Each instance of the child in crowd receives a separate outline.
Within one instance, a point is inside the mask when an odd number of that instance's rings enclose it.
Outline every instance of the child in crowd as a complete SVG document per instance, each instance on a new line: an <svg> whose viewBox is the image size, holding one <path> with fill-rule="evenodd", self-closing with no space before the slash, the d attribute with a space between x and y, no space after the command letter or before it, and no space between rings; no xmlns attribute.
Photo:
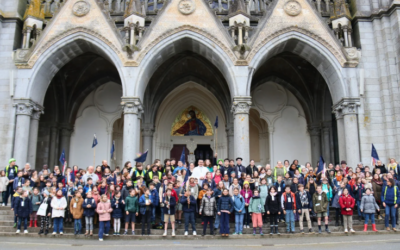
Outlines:
<svg viewBox="0 0 400 250"><path fill-rule="evenodd" d="M73 217L74 221L74 235L77 235L81 233L82 223L81 225L81 220L84 210L82 205L84 201L80 192L75 192L75 194L73 198L71 199L70 204L70 208L69 210Z"/></svg>
<svg viewBox="0 0 400 250"><path fill-rule="evenodd" d="M303 235L304 234L303 225L303 220L305 214L307 222L308 225L309 233L312 233L312 224L310 219L310 215L312 204L312 200L311 196L308 191L304 190L304 185L299 183L298 187L299 191L295 194L296 198L296 205L298 212L300 215L299 223L300 227L300 231Z"/></svg>
<svg viewBox="0 0 400 250"><path fill-rule="evenodd" d="M17 226L18 219L17 212L15 209L16 205L17 198L19 198L22 194L22 188L21 186L17 186L15 190L15 192L11 200L11 210L15 211L14 212L14 228L18 227Z"/></svg>
<svg viewBox="0 0 400 250"><path fill-rule="evenodd" d="M0 171L0 191L2 198L2 204L0 205L5 206L6 202L7 203L6 199L9 198L6 195L7 189L8 183L9 185L9 180L4 170Z"/></svg>
<svg viewBox="0 0 400 250"><path fill-rule="evenodd" d="M103 237L109 235L110 223L111 216L110 215L113 210L112 210L110 201L108 200L107 195L103 194L100 201L97 205L97 209L96 210L99 215L99 219L100 223L99 228L99 241L103 241Z"/></svg>
<svg viewBox="0 0 400 250"><path fill-rule="evenodd" d="M250 200L252 197L252 191L250 188L250 183L247 181L246 180L243 184L243 188L240 193L243 198L244 196L245 204L245 211L243 225L244 228L250 228L250 215L248 207L249 209Z"/></svg>
<svg viewBox="0 0 400 250"><path fill-rule="evenodd" d="M119 236L120 235L121 221L121 217L122 219L124 215L125 201L122 199L121 194L119 191L116 191L114 197L111 202L111 206L113 210L112 213L112 217L114 221L114 237L115 235Z"/></svg>
<svg viewBox="0 0 400 250"><path fill-rule="evenodd" d="M262 218L265 212L265 209L262 201L259 195L259 191L256 189L253 196L250 200L249 209L249 213L250 213L252 217L253 229L253 235L256 235L256 228L259 227L261 237L262 235L263 237L262 225L263 227L263 222Z"/></svg>
<svg viewBox="0 0 400 250"><path fill-rule="evenodd" d="M165 227L163 237L167 236L168 222L170 221L171 223L172 231L172 235L174 238L175 234L175 213L176 199L173 195L172 197L172 191L171 189L167 189L166 195L164 196L163 201L163 205L162 209L164 209L164 215Z"/></svg>
<svg viewBox="0 0 400 250"><path fill-rule="evenodd" d="M239 189L237 188L235 188L233 192L234 194L232 198L233 200L235 215L235 233L232 235L242 235L243 227L244 214L246 213L245 210L245 201L243 197L239 194Z"/></svg>
<svg viewBox="0 0 400 250"><path fill-rule="evenodd" d="M352 227L352 222L353 210L355 203L355 202L354 198L350 196L348 190L346 189L344 189L342 194L339 200L339 203L341 207L341 213L343 217L344 223L345 233L348 233L348 228L349 228L351 233L355 233L355 232Z"/></svg>
<svg viewBox="0 0 400 250"><path fill-rule="evenodd" d="M224 189L221 197L219 198L218 203L218 213L220 216L220 230L221 236L226 237L230 236L229 235L229 217L232 212L233 212L234 208L233 200L232 199L229 195L229 193L228 189Z"/></svg>
<svg viewBox="0 0 400 250"><path fill-rule="evenodd" d="M157 191L156 184L153 182L149 184L149 188L151 196L153 200L152 201L152 207L151 220L151 224L153 225L155 224L156 214L156 208L158 207L159 203L159 198L158 200L159 195ZM158 179L158 177L156 176L153 177L156 179Z"/></svg>
<svg viewBox="0 0 400 250"><path fill-rule="evenodd" d="M67 201L64 195L63 194L61 189L57 191L56 190L56 194L54 198L53 198L51 202L52 212L53 224L54 222L53 229L53 235L55 235L58 233L63 236L63 222L65 214L65 210L67 207Z"/></svg>
<svg viewBox="0 0 400 250"><path fill-rule="evenodd" d="M30 222L29 227L33 227L31 226L37 227L37 212L41 203L42 199L41 195L39 193L39 189L35 187L33 190L33 194L30 197L31 203L32 201L32 212L30 215Z"/></svg>
<svg viewBox="0 0 400 250"><path fill-rule="evenodd" d="M285 192L282 196L281 202L282 206L283 213L285 214L286 225L286 229L287 233L295 234L295 226L294 215L296 212L296 201L295 194L291 192L291 190L290 186L286 186L285 188Z"/></svg>
<svg viewBox="0 0 400 250"><path fill-rule="evenodd" d="M24 223L24 233L26 234L28 233L27 226L27 222L29 217L32 212L32 205L31 201L28 196L29 192L26 190L22 192L22 196L16 198L15 205L14 209L17 217L18 217L18 227L16 233L19 234L21 229L21 224L23 220Z"/></svg>
<svg viewBox="0 0 400 250"><path fill-rule="evenodd" d="M189 223L191 224L193 232L193 235L197 235L196 231L195 222L196 203L196 199L192 195L190 186L189 185L189 189L186 190L185 195L181 198L181 202L184 216L185 224L185 231L184 235L187 236L188 234Z"/></svg>
<svg viewBox="0 0 400 250"><path fill-rule="evenodd" d="M214 235L215 237L214 226L214 217L216 214L217 208L216 197L212 197L213 190L210 187L207 191L206 195L203 196L200 207L199 214L202 215L203 225L203 231L202 236L205 236L208 223L210 226L210 235Z"/></svg>
<svg viewBox="0 0 400 250"><path fill-rule="evenodd" d="M321 218L324 217L325 221L325 230L327 233L331 233L329 229L329 218L327 215L327 208L329 204L329 202L326 193L322 192L322 187L317 185L317 189L313 196L313 204L315 213L317 213L319 231L317 232L320 234L322 233L321 226Z"/></svg>
<svg viewBox="0 0 400 250"><path fill-rule="evenodd" d="M147 223L147 234L149 237L150 233L150 228L151 224L150 219L151 221L152 203L153 199L151 195L150 190L146 188L143 188L144 192L144 194L140 197L139 202L140 209L140 213L142 216L142 221L141 219L142 227L142 237L145 233L145 229Z"/></svg>
<svg viewBox="0 0 400 250"><path fill-rule="evenodd" d="M50 196L49 198L49 193L45 188L43 192L42 191L43 198L42 203L41 201L40 207L43 206L43 214L40 218L41 224L40 230L38 234L40 235L44 233L44 235L47 235L48 233L52 208L51 207L51 202L52 198Z"/></svg>
<svg viewBox="0 0 400 250"><path fill-rule="evenodd" d="M275 231L275 234L280 234L278 230L278 218L280 215L282 211L281 202L281 196L278 195L277 191L275 186L271 186L270 190L269 195L266 200L265 206L265 210L270 217L270 225L271 229L270 234L271 236ZM256 197L256 193L258 196L258 191L256 190L255 189L253 198ZM255 235L255 230L254 228L253 235ZM253 226L255 229L254 223L254 219L253 222ZM249 207L249 212L250 210L250 205Z"/></svg>
<svg viewBox="0 0 400 250"><path fill-rule="evenodd" d="M93 219L95 215L95 211L97 207L97 204L95 200L92 196L92 191L88 191L86 194L86 198L85 198L83 203L82 206L84 210L83 215L85 218L86 231L85 236L88 236L90 232L90 236L93 236Z"/></svg>
<svg viewBox="0 0 400 250"><path fill-rule="evenodd" d="M375 232L377 232L375 221L375 211L380 211L378 204L376 202L374 195L371 194L371 190L372 189L368 188L365 190L365 194L362 198L360 205L360 210L364 215L365 219L364 226L364 230L362 231L367 231L367 230L369 219L371 219L372 229Z"/></svg>
<svg viewBox="0 0 400 250"><path fill-rule="evenodd" d="M126 197L125 202L125 209L126 213L125 220L125 230L124 235L127 235L129 226L129 223L131 223L132 231L132 235L135 235L135 227L136 219L139 214L139 204L138 199L136 195L136 189L132 188L128 197Z"/></svg>

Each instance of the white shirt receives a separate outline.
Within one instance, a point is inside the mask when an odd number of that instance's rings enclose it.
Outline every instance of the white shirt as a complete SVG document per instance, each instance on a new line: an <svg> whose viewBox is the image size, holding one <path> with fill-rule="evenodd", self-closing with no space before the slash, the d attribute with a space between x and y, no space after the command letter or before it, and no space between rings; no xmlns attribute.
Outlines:
<svg viewBox="0 0 400 250"><path fill-rule="evenodd" d="M85 175L84 174L82 178L83 180L85 185L87 184L87 180L88 178L92 178L93 182L93 183L95 186L98 180L98 178L97 174L93 173L91 175L88 171Z"/></svg>
<svg viewBox="0 0 400 250"><path fill-rule="evenodd" d="M195 167L191 176L192 177L194 177L198 179L198 182L201 187L203 183L203 180L200 180L200 177L204 177L205 179L207 172L209 172L208 168L203 166L204 167L197 166L196 169Z"/></svg>

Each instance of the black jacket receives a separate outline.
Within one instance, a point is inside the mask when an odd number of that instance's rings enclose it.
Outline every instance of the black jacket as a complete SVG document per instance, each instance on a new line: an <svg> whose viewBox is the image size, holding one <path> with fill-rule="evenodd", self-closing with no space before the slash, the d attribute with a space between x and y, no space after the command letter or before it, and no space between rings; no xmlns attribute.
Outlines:
<svg viewBox="0 0 400 250"><path fill-rule="evenodd" d="M254 165L252 169L251 165L248 165L246 168L246 174L252 176L253 176L253 174L256 170L258 173L258 168Z"/></svg>
<svg viewBox="0 0 400 250"><path fill-rule="evenodd" d="M308 205L303 207L303 203L302 205L300 197L300 192L298 192L295 194L296 200L296 206L298 210L305 209L312 209L312 197L308 191L304 190L304 192L306 192L308 200Z"/></svg>
<svg viewBox="0 0 400 250"><path fill-rule="evenodd" d="M273 200L271 195L268 195L265 204L265 211L268 212L269 210L270 214L277 214L278 212L282 212L281 201L280 203L281 197L279 194L276 194Z"/></svg>

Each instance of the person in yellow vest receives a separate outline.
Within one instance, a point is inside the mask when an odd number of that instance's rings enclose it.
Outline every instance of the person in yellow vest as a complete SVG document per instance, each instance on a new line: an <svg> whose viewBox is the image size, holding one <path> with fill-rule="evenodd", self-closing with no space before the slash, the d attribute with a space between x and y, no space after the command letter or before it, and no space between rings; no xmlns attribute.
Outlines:
<svg viewBox="0 0 400 250"><path fill-rule="evenodd" d="M149 171L145 174L145 178L146 184L148 187L149 185L153 180L153 176L158 176L160 181L162 178L162 172L158 171L158 165L154 164L151 167L151 171Z"/></svg>
<svg viewBox="0 0 400 250"><path fill-rule="evenodd" d="M9 181L7 186L6 189L4 198L3 202L4 206L7 206L8 200L10 196L13 197L14 195L13 183L15 178L17 177L18 167L16 164L16 160L13 158L12 157L9 161L9 165L5 167L5 174Z"/></svg>
<svg viewBox="0 0 400 250"><path fill-rule="evenodd" d="M131 177L134 184L135 187L137 183L137 179L144 178L146 174L146 172L143 168L143 164L139 162L136 165L136 169L132 171L134 172L132 173Z"/></svg>
<svg viewBox="0 0 400 250"><path fill-rule="evenodd" d="M283 166L281 161L278 161L277 164L277 166L275 166L274 171L274 178L276 181L278 176L282 176L283 179L287 171L285 167Z"/></svg>

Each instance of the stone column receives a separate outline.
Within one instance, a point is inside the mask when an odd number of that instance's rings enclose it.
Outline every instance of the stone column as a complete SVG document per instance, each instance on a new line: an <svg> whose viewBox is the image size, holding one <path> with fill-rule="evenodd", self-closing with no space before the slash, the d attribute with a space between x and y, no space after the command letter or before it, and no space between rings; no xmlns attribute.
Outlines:
<svg viewBox="0 0 400 250"><path fill-rule="evenodd" d="M28 148L31 116L33 111L33 104L29 100L23 99L25 100L15 100L18 102L15 104L16 108L16 124L14 141L13 158L15 158L17 162L17 166L18 164L21 169L27 162L28 152Z"/></svg>
<svg viewBox="0 0 400 250"><path fill-rule="evenodd" d="M311 154L312 158L311 161L313 168L316 168L321 154L321 148L320 144L321 138L321 130L319 125L314 124L313 126L313 124L309 126L309 131L311 139Z"/></svg>
<svg viewBox="0 0 400 250"><path fill-rule="evenodd" d="M141 102L139 98L135 97L122 97L121 105L123 106L124 119L123 150L123 163L127 161L131 161L132 162L135 157L136 159L136 153L138 152L137 145L137 140L140 140L140 134L138 134L138 114L143 110Z"/></svg>
<svg viewBox="0 0 400 250"><path fill-rule="evenodd" d="M153 149L152 146L153 140L154 128L151 126L144 126L143 130L142 128L143 147L143 151L147 150L147 149L149 150L147 158L147 162L151 164L152 163L153 163L152 153Z"/></svg>
<svg viewBox="0 0 400 250"><path fill-rule="evenodd" d="M60 131L61 135L60 140L60 156L63 150L65 151L65 159L67 162L68 165L69 163L69 159L70 153L69 155L70 147L70 141L73 130L73 128L68 124L61 127ZM57 160L56 159L57 164L61 164L58 162L58 158L56 158Z"/></svg>
<svg viewBox="0 0 400 250"><path fill-rule="evenodd" d="M141 135L141 124L143 111L142 111L138 113L137 130L138 140L136 141L137 145L136 146L137 150L136 154L140 152L142 153L147 149L141 149L142 144L141 143L142 138ZM146 160L147 162L147 159Z"/></svg>
<svg viewBox="0 0 400 250"><path fill-rule="evenodd" d="M339 133L339 121L338 126L339 144L341 144L340 140L342 137L342 141L344 141L340 147L344 147L346 154L346 158L342 158L342 156L340 153L341 159L339 160L347 160L347 165L351 167L355 168L360 161L360 149L359 140L358 121L357 117L358 109L360 102L358 98L343 98L340 102L334 105L334 110L337 117L341 117L341 128Z"/></svg>
<svg viewBox="0 0 400 250"><path fill-rule="evenodd" d="M234 128L231 126L226 129L227 136L228 148L228 158L233 159L234 157Z"/></svg>
<svg viewBox="0 0 400 250"><path fill-rule="evenodd" d="M58 135L58 129L56 126L52 126L50 129L50 140L49 159L49 168L52 169L53 169L54 165L56 165L56 151Z"/></svg>
<svg viewBox="0 0 400 250"><path fill-rule="evenodd" d="M323 156L326 163L330 163L332 162L331 158L330 139L330 121L326 122L324 122L324 126L322 130L323 152Z"/></svg>
<svg viewBox="0 0 400 250"><path fill-rule="evenodd" d="M251 97L247 96L242 96L238 97L234 97L232 106L232 110L234 117L234 157L243 157L243 165L246 165L250 160L249 135L249 112L251 105Z"/></svg>
<svg viewBox="0 0 400 250"><path fill-rule="evenodd" d="M29 138L28 153L28 161L33 169L35 169L36 159L37 145L38 135L39 123L40 115L43 114L43 108L37 105L35 105L33 109L33 112L31 117L30 128Z"/></svg>
<svg viewBox="0 0 400 250"><path fill-rule="evenodd" d="M270 126L268 126L269 140L269 159L270 159L269 163L273 169L276 164L274 157L273 136L274 131L274 127Z"/></svg>

